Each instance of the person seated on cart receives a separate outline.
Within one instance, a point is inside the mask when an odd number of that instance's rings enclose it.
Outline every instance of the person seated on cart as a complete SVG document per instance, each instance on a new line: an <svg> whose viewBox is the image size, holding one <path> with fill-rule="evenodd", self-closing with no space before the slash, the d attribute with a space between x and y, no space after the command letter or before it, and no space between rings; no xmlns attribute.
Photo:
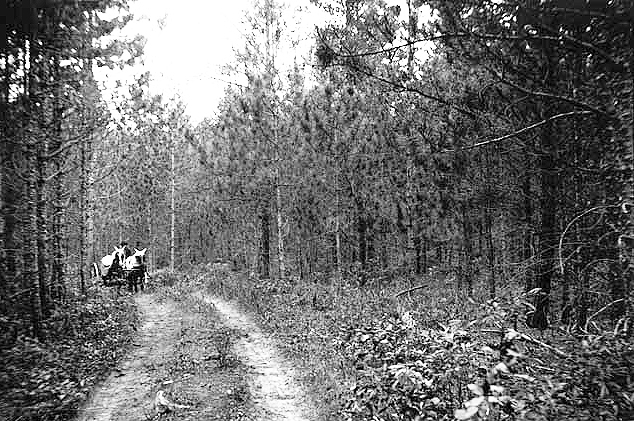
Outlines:
<svg viewBox="0 0 634 421"><path fill-rule="evenodd" d="M113 283L117 279L122 278L123 274L123 267L125 260L126 246L126 242L121 242L118 248L116 245L112 253L103 257L101 261L105 274L96 267L96 274L102 273L102 279L107 285ZM129 254L130 252L128 248Z"/></svg>
<svg viewBox="0 0 634 421"><path fill-rule="evenodd" d="M126 241L122 241L119 246L121 247L119 248L123 248L123 262L121 262L123 266L123 264L127 258L133 255L134 254L128 245L128 242Z"/></svg>

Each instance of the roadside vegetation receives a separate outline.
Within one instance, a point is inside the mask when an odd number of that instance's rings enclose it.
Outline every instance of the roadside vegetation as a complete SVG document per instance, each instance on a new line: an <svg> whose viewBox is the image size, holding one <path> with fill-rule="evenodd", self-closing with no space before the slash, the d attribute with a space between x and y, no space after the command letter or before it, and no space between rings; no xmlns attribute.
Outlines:
<svg viewBox="0 0 634 421"><path fill-rule="evenodd" d="M139 322L139 316L130 295L117 295L113 290L89 289L86 297L71 293L65 301L56 303L55 309L45 322L42 330L46 335L38 339L25 334L26 329L19 323L26 323L20 318L0 317L0 400L0 420L65 420L72 419L78 408L87 398L90 392L117 364L127 354ZM13 309L18 315L21 309Z"/></svg>
<svg viewBox="0 0 634 421"><path fill-rule="evenodd" d="M354 282L307 282L299 280L261 280L225 271L205 275L207 268L202 268L201 273L211 293L236 301L253 314L266 330L277 338L285 353L302 368L302 381L314 396L321 419L374 420L437 420L445 419L616 420L631 419L634 409L634 350L630 338L598 314L586 334L573 336L559 325L545 331L527 328L525 314L530 307L530 293L512 297L510 285L495 301L476 295L472 298L456 292L451 279L444 279L442 272L433 272L419 281L426 287L394 297L415 285L404 279L387 284L371 282L360 289Z"/></svg>

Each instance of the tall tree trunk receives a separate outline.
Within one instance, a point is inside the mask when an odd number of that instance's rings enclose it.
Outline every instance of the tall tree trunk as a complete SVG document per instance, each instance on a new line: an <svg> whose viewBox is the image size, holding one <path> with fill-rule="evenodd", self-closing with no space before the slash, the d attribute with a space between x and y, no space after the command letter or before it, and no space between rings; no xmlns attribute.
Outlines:
<svg viewBox="0 0 634 421"><path fill-rule="evenodd" d="M362 272L360 281L362 285L366 282L367 261L367 230L365 213L365 209L362 201L360 198L356 198L357 214L357 223L358 245L358 257Z"/></svg>
<svg viewBox="0 0 634 421"><path fill-rule="evenodd" d="M26 177L26 219L24 253L25 277L29 291L32 333L34 337L42 338L43 332L41 328L42 312L37 252L38 248L38 193L37 189L38 179L38 156L39 142L37 138L38 130L32 130L35 126L32 105L35 101L37 87L34 72L34 57L36 57L36 49L33 41L36 28L28 28L32 30L26 42L25 55L29 60L25 60L24 72L25 76L25 128L23 132L26 138L24 143L26 147L26 166L27 170Z"/></svg>
<svg viewBox="0 0 634 421"><path fill-rule="evenodd" d="M171 214L170 233L170 271L174 272L175 268L175 223L176 219L175 212L175 162L174 141L172 138L170 141L170 153L171 165L170 169L171 179L170 210Z"/></svg>
<svg viewBox="0 0 634 421"><path fill-rule="evenodd" d="M46 200L45 191L47 171L46 158L48 151L47 135L42 138L38 143L36 163L37 163L36 202L37 228L37 255L38 277L41 307L43 316L47 317L49 313L49 308L50 294L48 286L47 271L47 263L49 260L47 247L48 237L48 227L46 211Z"/></svg>
<svg viewBox="0 0 634 421"><path fill-rule="evenodd" d="M86 239L86 224L87 220L86 216L87 206L87 182L86 141L81 142L80 159L81 163L80 182L80 196L79 200L80 208L80 225L79 248L79 273L81 294L86 295L85 271Z"/></svg>
<svg viewBox="0 0 634 421"><path fill-rule="evenodd" d="M286 275L284 244L283 224L281 191L279 183L279 168L278 173L276 189L277 232L278 240L278 255L279 275L280 279L284 279Z"/></svg>
<svg viewBox="0 0 634 421"><path fill-rule="evenodd" d="M340 171L339 164L337 164L335 179L335 241L336 263L336 275L339 282L342 278L343 266L341 243L341 218L340 211L341 213L340 183ZM338 125L335 123L334 134L334 140L335 144L338 144Z"/></svg>
<svg viewBox="0 0 634 421"><path fill-rule="evenodd" d="M36 170L37 162L37 141L30 134L29 138L28 162L27 201L28 217L26 231L27 241L25 245L24 259L26 267L26 277L28 280L28 286L30 290L30 303L32 332L34 337L41 338L43 333L41 329L42 310L37 257L38 242L37 187L37 174Z"/></svg>
<svg viewBox="0 0 634 421"><path fill-rule="evenodd" d="M528 321L529 327L544 329L548 326L549 320L551 282L553 271L553 267L557 245L556 224L556 211L558 187L555 157L555 142L551 124L546 124L541 134L541 155L539 159L541 190L540 204L541 222L539 240L539 273L537 277L537 286L540 290L534 301L535 310ZM544 120L551 115L546 114Z"/></svg>
<svg viewBox="0 0 634 421"><path fill-rule="evenodd" d="M151 207L147 205L146 209L147 215L146 220L148 232L148 249L151 250L149 254L147 266L148 271L154 268L154 254L158 248L154 244L153 234L152 229L152 222ZM202 242L202 231L200 231L200 247L201 253L204 253L204 248Z"/></svg>
<svg viewBox="0 0 634 421"><path fill-rule="evenodd" d="M634 238L634 206L630 206L629 211L629 232L622 233L630 236L630 246L619 249L619 259L621 263L621 276L617 276L613 277L611 288L611 297L613 301L629 296L632 287L631 283L634 276L634 248L631 244ZM630 3L629 12L629 55L628 59L629 69L629 86L630 90L629 105L629 122L627 129L627 140L630 144L631 151L626 151L631 153L630 186L625 186L624 197L629 196L634 199L634 3ZM613 308L613 313L617 316L622 316L627 310L630 317L634 316L634 305L630 302L628 306L624 301ZM634 328L630 326L630 333Z"/></svg>
<svg viewBox="0 0 634 421"><path fill-rule="evenodd" d="M5 263L0 263L0 300L4 301L5 297L9 296L10 286L13 281L8 278L13 275L8 274L7 261L7 245L6 241L7 227L7 217L5 213L10 210L7 204L7 198L5 190L6 186L13 184L9 182L11 174L8 168L13 152L13 140L9 134L9 117L8 113L9 105L10 79L11 76L9 68L9 53L2 48L0 54L5 72L2 76L2 84L0 87L0 136L3 140L0 144L0 217L2 217L2 227L0 247L0 260Z"/></svg>
<svg viewBox="0 0 634 421"><path fill-rule="evenodd" d="M2 268L4 275L5 285L3 289L8 296L14 289L17 270L17 244L16 237L18 201L19 201L18 180L16 173L16 168L10 163L15 162L15 157L17 150L14 139L6 137L2 145L2 165L0 165L2 169L2 206L3 228L4 264Z"/></svg>
<svg viewBox="0 0 634 421"><path fill-rule="evenodd" d="M463 260L464 268L463 274L469 296L473 296L473 268L472 233L473 229L469 214L469 209L466 201L463 205L463 236L464 262Z"/></svg>
<svg viewBox="0 0 634 421"><path fill-rule="evenodd" d="M269 236L270 226L270 216L269 201L264 199L260 205L260 225L261 229L259 261L258 263L259 269L259 275L260 279L270 279L270 240Z"/></svg>
<svg viewBox="0 0 634 421"><path fill-rule="evenodd" d="M95 227L94 218L95 214L94 203L95 203L93 155L93 135L89 135L86 147L86 199L86 246L87 266L91 265L93 262L97 261L97 253L95 239ZM89 269L87 273L92 273Z"/></svg>
<svg viewBox="0 0 634 421"><path fill-rule="evenodd" d="M56 299L60 299L64 298L64 274L62 245L63 231L63 223L62 225L64 192L62 182L63 154L53 159L53 172L55 175L52 180L52 192L53 196L51 209L52 245L52 254L53 258L51 271L50 284ZM61 69L59 55L55 54L53 67L55 76L54 99L54 109L53 122L54 128L53 141L51 145L51 149L55 149L61 147L63 139L62 121L63 117Z"/></svg>
<svg viewBox="0 0 634 421"><path fill-rule="evenodd" d="M489 295L491 299L495 298L496 294L496 285L495 262L495 254L493 234L493 228L492 230L493 221L491 208L492 204L490 200L485 211L486 230L487 244L488 258L489 274Z"/></svg>
<svg viewBox="0 0 634 421"><path fill-rule="evenodd" d="M340 198L338 182L338 176L337 178L337 182L335 186L336 201L335 206L335 229L336 231L335 236L336 258L336 266L337 280L342 280L342 261L341 238L341 232L340 209Z"/></svg>
<svg viewBox="0 0 634 421"><path fill-rule="evenodd" d="M531 179L530 172L531 166L527 164L523 177L522 189L524 206L524 227L523 248L522 252L524 260L526 264L524 277L525 291L527 292L534 288L533 269L533 249L532 245L533 241L533 231L532 226L533 215L531 191Z"/></svg>

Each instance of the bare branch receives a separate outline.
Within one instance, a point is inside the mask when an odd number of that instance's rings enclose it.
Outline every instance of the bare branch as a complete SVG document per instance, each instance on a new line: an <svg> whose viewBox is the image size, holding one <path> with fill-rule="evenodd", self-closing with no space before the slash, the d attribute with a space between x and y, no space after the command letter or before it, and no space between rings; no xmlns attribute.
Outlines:
<svg viewBox="0 0 634 421"><path fill-rule="evenodd" d="M587 210L578 215L571 220L567 225L561 235L559 240L558 251L558 256L560 272L563 276L564 273L564 262L562 257L563 241L565 236L567 232L577 220L590 213L597 211L597 210L613 208L623 206L620 204L615 205L603 205L594 207Z"/></svg>
<svg viewBox="0 0 634 421"><path fill-rule="evenodd" d="M402 295L427 287L426 283L422 285L420 285L401 291L394 295L394 298L397 298Z"/></svg>
<svg viewBox="0 0 634 421"><path fill-rule="evenodd" d="M503 136L477 143L457 149L440 151L443 153L451 153L468 150L507 140L511 138L516 137L534 129L544 125L552 121L567 117L578 115L584 115L593 114L589 111L573 111L552 116L544 120Z"/></svg>
<svg viewBox="0 0 634 421"><path fill-rule="evenodd" d="M431 36L417 39L402 43L398 45L377 50L348 54L344 54L338 53L331 49L337 57L344 58L365 57L390 53L422 42L431 42L439 40L446 40L462 38L472 38L480 40L515 41L548 41L556 43L560 43L565 41L590 51L616 65L621 65L618 61L607 53L596 46L590 43L580 40L568 35L506 35L468 32L456 32Z"/></svg>
<svg viewBox="0 0 634 421"><path fill-rule="evenodd" d="M609 113L593 106L576 100L572 98L544 92L536 91L532 91L506 79L500 74L492 69L488 69L493 73L505 84L516 89L525 94L538 97L561 101L592 112L595 114L606 117L611 117Z"/></svg>

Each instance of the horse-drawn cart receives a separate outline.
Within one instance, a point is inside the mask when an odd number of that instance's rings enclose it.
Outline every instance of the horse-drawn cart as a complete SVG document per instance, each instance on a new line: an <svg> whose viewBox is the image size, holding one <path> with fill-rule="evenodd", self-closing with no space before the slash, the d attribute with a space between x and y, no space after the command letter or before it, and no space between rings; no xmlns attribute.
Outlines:
<svg viewBox="0 0 634 421"><path fill-rule="evenodd" d="M131 293L134 288L134 292L138 292L138 288L140 287L140 290L143 291L145 287L145 278L147 274L147 270L144 264L139 267L127 269L123 269L124 277L127 281L128 289Z"/></svg>
<svg viewBox="0 0 634 421"><path fill-rule="evenodd" d="M127 285L130 292L138 292L139 286L142 292L145 287L145 277L149 276L144 259L147 249L139 250L135 249L135 254L126 257L123 248L119 248L115 247L115 251L111 254L103 257L101 260L102 269L95 262L94 267L95 275L100 276L103 282L105 287L112 287L116 286L119 290L121 286Z"/></svg>

